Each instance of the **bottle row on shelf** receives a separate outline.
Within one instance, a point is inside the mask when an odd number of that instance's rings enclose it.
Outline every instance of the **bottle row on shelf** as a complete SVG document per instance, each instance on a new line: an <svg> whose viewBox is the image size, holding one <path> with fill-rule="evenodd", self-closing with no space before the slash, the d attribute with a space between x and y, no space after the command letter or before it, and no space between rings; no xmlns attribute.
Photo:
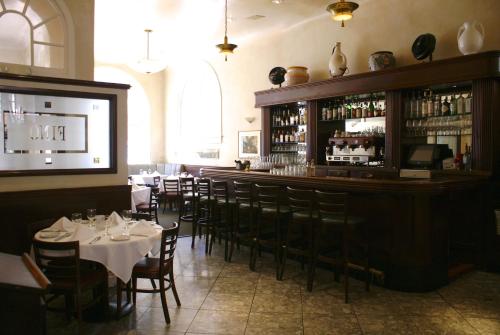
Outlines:
<svg viewBox="0 0 500 335"><path fill-rule="evenodd" d="M331 137L335 138L366 137L385 137L385 128L380 126L376 126L372 127L368 127L358 132L350 132L339 130L337 129L332 131L331 136Z"/></svg>
<svg viewBox="0 0 500 335"><path fill-rule="evenodd" d="M305 142L306 140L306 131L303 129L301 129L296 131L294 130L277 130L273 131L272 136L272 143L292 143Z"/></svg>
<svg viewBox="0 0 500 335"><path fill-rule="evenodd" d="M280 106L277 110L273 111L271 116L272 126L275 127L293 126L306 125L307 123L307 108L303 105L298 105L295 109L291 109L287 106Z"/></svg>
<svg viewBox="0 0 500 335"><path fill-rule="evenodd" d="M460 115L441 117L435 117L424 119L408 119L405 123L407 136L437 136L468 135L472 135L472 114L467 115Z"/></svg>
<svg viewBox="0 0 500 335"><path fill-rule="evenodd" d="M472 113L472 91L470 90L464 92L442 93L434 93L430 89L417 92L413 91L407 94L404 105L404 115L405 119L418 119L436 116L444 116L468 114Z"/></svg>
<svg viewBox="0 0 500 335"><path fill-rule="evenodd" d="M306 151L306 144L304 143L276 143L278 144L273 144L272 149L271 147L272 152L301 152L305 153Z"/></svg>
<svg viewBox="0 0 500 335"><path fill-rule="evenodd" d="M323 121L342 120L360 118L368 118L386 116L386 108L385 97L382 93L378 95L370 95L366 97L360 96L353 96L355 97L348 96L325 103L321 109L320 120Z"/></svg>

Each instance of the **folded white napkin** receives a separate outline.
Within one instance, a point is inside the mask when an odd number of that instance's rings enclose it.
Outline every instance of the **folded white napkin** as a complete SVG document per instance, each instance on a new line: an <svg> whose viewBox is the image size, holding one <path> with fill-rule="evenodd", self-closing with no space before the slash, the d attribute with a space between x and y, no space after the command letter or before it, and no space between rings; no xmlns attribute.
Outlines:
<svg viewBox="0 0 500 335"><path fill-rule="evenodd" d="M77 224L75 231L71 236L69 240L74 241L84 241L89 239L95 235L95 232L92 230L86 225L80 225L82 224L78 225Z"/></svg>
<svg viewBox="0 0 500 335"><path fill-rule="evenodd" d="M114 211L113 211L107 219L110 226L120 226L125 224L124 220L123 220L119 214Z"/></svg>
<svg viewBox="0 0 500 335"><path fill-rule="evenodd" d="M140 189L144 187L142 187L134 183L132 185L132 190L135 191Z"/></svg>
<svg viewBox="0 0 500 335"><path fill-rule="evenodd" d="M140 220L138 223L133 226L130 230L130 234L148 235L152 235L156 233L156 229L148 222L144 220Z"/></svg>
<svg viewBox="0 0 500 335"><path fill-rule="evenodd" d="M43 230L46 231L55 231L62 232L62 231L66 232L70 231L71 232L75 230L75 228L76 224L67 218L65 217L61 217L60 219L56 221L53 225L46 229Z"/></svg>

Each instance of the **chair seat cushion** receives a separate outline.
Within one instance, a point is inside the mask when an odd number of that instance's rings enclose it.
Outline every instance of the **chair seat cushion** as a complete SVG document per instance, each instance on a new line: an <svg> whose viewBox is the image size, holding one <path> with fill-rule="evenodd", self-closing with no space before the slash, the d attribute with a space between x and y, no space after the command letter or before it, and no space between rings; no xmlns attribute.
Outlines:
<svg viewBox="0 0 500 335"><path fill-rule="evenodd" d="M101 269L81 269L80 277L81 287L86 288L96 286L98 283L103 282L107 279L107 273ZM67 279L57 278L58 276L54 273L46 273L47 277L52 281L51 289L55 291L60 290L74 290L76 287L76 282L72 279Z"/></svg>
<svg viewBox="0 0 500 335"><path fill-rule="evenodd" d="M155 278L159 276L160 266L159 258L145 257L140 260L140 261L136 263L133 269L133 276L144 278Z"/></svg>

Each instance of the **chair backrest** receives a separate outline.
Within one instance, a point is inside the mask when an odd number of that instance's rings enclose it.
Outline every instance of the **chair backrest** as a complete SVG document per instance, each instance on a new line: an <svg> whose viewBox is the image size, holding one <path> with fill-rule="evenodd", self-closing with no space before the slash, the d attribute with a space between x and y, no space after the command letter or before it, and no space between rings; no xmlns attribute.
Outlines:
<svg viewBox="0 0 500 335"><path fill-rule="evenodd" d="M249 204L251 208L252 206L253 208L253 199L254 201L253 194L252 184L251 182L247 182L233 181L234 193L237 206L239 204Z"/></svg>
<svg viewBox="0 0 500 335"><path fill-rule="evenodd" d="M270 209L274 209L279 212L281 204L280 200L282 192L282 188L279 186L263 185L255 184L255 200L259 209L266 208Z"/></svg>
<svg viewBox="0 0 500 335"><path fill-rule="evenodd" d="M226 181L218 181L214 180L213 182L212 180L212 191L214 198L217 203L223 203L227 204L229 200L228 190L228 186Z"/></svg>
<svg viewBox="0 0 500 335"><path fill-rule="evenodd" d="M163 179L163 184L165 192L165 193L169 194L173 194L178 195L179 193L179 180L177 179Z"/></svg>
<svg viewBox="0 0 500 335"><path fill-rule="evenodd" d="M199 178L197 182L197 186L196 188L198 196L198 198L202 199L206 199L210 200L211 196L211 180L208 178Z"/></svg>
<svg viewBox="0 0 500 335"><path fill-rule="evenodd" d="M161 181L161 177L159 176L154 176L153 179L153 186L157 187L159 186Z"/></svg>
<svg viewBox="0 0 500 335"><path fill-rule="evenodd" d="M38 266L51 281L56 285L58 281L74 283L78 290L80 287L80 278L79 241L59 242L48 242L35 239L33 241L33 249L36 262Z"/></svg>
<svg viewBox="0 0 500 335"><path fill-rule="evenodd" d="M150 187L150 198L149 205L150 209L156 207L154 206L158 206L159 196L159 191L160 193L159 187L151 186Z"/></svg>
<svg viewBox="0 0 500 335"><path fill-rule="evenodd" d="M25 251L29 253L32 245L33 239L36 233L41 230L49 227L57 220L53 218L49 219L47 219L31 222L26 226L26 245L24 249Z"/></svg>
<svg viewBox="0 0 500 335"><path fill-rule="evenodd" d="M318 209L319 217L320 221L324 216L334 215L343 218L345 224L347 224L347 215L348 197L347 193L338 193L324 192L316 190L315 192L316 198L316 205Z"/></svg>
<svg viewBox="0 0 500 335"><path fill-rule="evenodd" d="M194 195L195 190L195 186L194 177L180 177L179 180L179 186L180 194L184 196L188 194Z"/></svg>
<svg viewBox="0 0 500 335"><path fill-rule="evenodd" d="M287 187L287 193L288 205L292 214L295 213L300 213L307 214L312 218L314 203L314 190L306 190Z"/></svg>
<svg viewBox="0 0 500 335"><path fill-rule="evenodd" d="M160 257L160 273L164 274L169 270L172 265L175 250L179 231L179 225L177 222L173 222L173 226L171 228L165 229L162 232L161 242Z"/></svg>

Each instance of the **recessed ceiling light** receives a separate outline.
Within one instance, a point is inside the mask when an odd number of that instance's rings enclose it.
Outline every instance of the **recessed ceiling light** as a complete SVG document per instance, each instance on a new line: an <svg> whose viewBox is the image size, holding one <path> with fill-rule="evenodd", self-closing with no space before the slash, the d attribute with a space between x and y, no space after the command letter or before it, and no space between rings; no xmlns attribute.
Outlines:
<svg viewBox="0 0 500 335"><path fill-rule="evenodd" d="M274 4L278 4L278 5L283 3L286 1L284 0L272 0L270 1Z"/></svg>

